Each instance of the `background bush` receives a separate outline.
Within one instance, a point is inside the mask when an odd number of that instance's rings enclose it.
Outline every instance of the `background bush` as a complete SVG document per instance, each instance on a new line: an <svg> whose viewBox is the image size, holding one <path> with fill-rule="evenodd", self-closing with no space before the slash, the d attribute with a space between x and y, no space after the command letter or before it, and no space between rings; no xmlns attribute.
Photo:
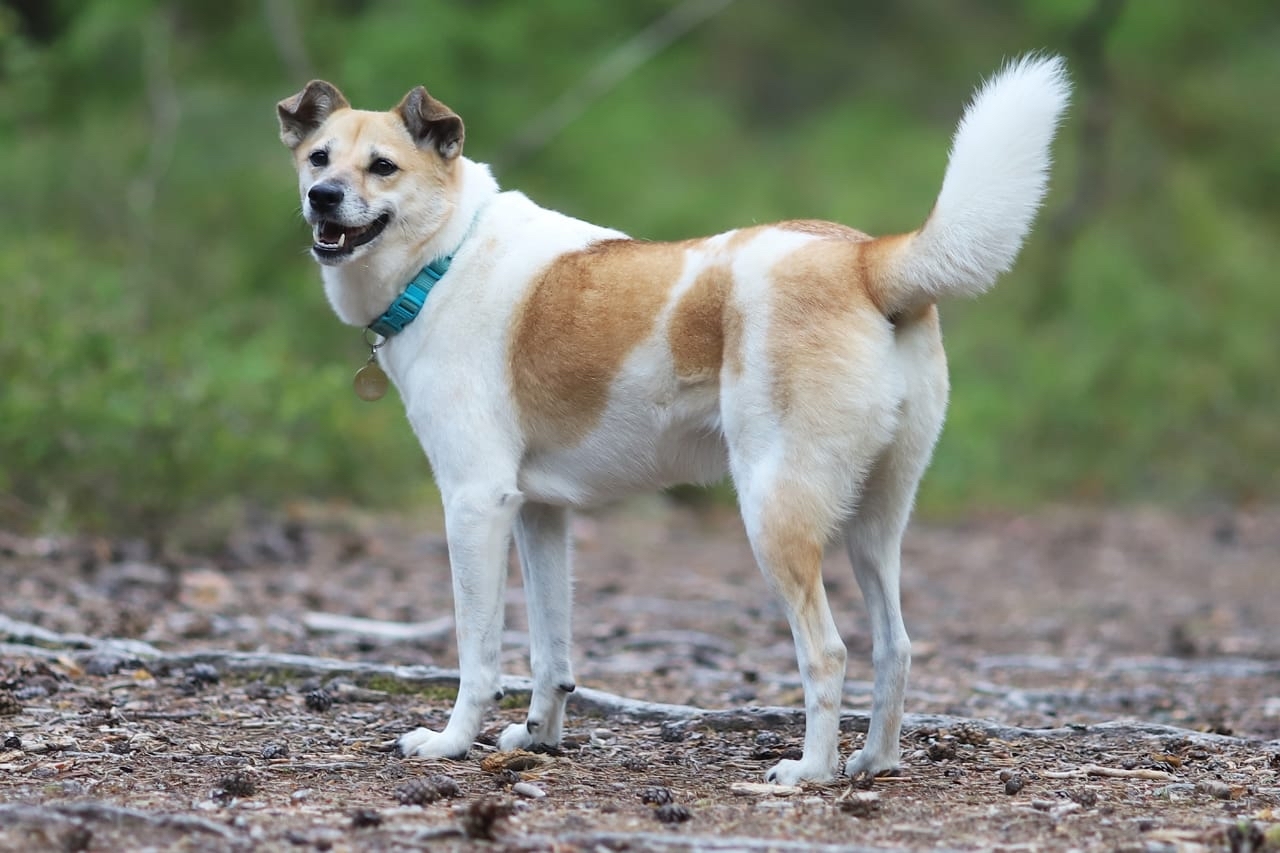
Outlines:
<svg viewBox="0 0 1280 853"><path fill-rule="evenodd" d="M925 217L940 182L950 131L971 88L1005 58L1037 47L1067 54L1079 92L1061 136L1051 198L1018 268L982 301L944 306L954 389L950 419L920 501L925 512L947 514L1061 502L1150 500L1188 505L1272 501L1280 494L1280 395L1276 393L1280 193L1280 6L1264 2L1053 0L1039 3L916 0L894 4L756 0L730 2L579 111L561 132L529 142L530 124L670 9L712 8L693 2L418 3L347 0L9 2L0 7L0 168L4 215L0 241L0 524L157 531L223 503L341 498L376 505L428 497L427 467L394 399L370 407L350 394L349 376L365 357L359 335L332 318L310 259L288 155L278 141L273 105L315 75L337 82L358 106L386 108L420 82L465 117L470 157L495 163L500 181L551 207L655 240L791 217L830 217L879 234L914 227Z"/></svg>

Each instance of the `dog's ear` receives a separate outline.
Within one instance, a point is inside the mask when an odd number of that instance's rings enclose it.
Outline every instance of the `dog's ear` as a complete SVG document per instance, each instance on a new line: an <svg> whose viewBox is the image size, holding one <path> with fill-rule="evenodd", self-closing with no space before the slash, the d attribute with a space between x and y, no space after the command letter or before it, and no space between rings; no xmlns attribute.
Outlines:
<svg viewBox="0 0 1280 853"><path fill-rule="evenodd" d="M461 118L448 107L431 96L424 87L418 86L405 96L395 110L402 118L409 132L419 147L433 146L445 160L451 160L461 153L464 140L464 126Z"/></svg>
<svg viewBox="0 0 1280 853"><path fill-rule="evenodd" d="M294 149L335 111L349 107L349 103L337 88L323 80L313 80L301 91L277 104L281 139L288 148Z"/></svg>

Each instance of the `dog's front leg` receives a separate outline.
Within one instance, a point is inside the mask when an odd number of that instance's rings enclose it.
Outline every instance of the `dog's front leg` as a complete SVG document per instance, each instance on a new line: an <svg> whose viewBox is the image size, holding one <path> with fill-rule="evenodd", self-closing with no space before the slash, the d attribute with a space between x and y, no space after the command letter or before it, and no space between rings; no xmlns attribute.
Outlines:
<svg viewBox="0 0 1280 853"><path fill-rule="evenodd" d="M503 749L525 748L535 744L555 745L560 742L567 696L575 689L570 655L572 587L567 526L568 511L559 507L530 503L521 509L516 526L516 541L522 567L531 638L531 664L534 686L527 722L510 725L502 734L498 745Z"/></svg>
<svg viewBox="0 0 1280 853"><path fill-rule="evenodd" d="M467 489L445 496L446 529L452 573L459 653L460 683L458 696L448 723L442 733L420 728L403 735L398 743L405 756L459 758L466 754L479 732L485 712L501 698L499 660L504 619L503 606L509 538L514 517L524 499L517 490L516 489Z"/></svg>

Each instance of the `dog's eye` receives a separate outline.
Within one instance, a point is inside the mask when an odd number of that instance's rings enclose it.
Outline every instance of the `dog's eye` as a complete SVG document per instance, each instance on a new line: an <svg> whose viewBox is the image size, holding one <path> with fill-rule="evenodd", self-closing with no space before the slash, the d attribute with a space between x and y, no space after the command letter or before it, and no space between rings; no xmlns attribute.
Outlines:
<svg viewBox="0 0 1280 853"><path fill-rule="evenodd" d="M373 173L380 176L388 176L394 173L398 170L398 166L391 161L385 158L378 158L371 163L369 170Z"/></svg>
<svg viewBox="0 0 1280 853"><path fill-rule="evenodd" d="M328 165L329 161L329 157L327 151L323 150L318 150L311 153L308 158L310 163L313 167L322 167Z"/></svg>

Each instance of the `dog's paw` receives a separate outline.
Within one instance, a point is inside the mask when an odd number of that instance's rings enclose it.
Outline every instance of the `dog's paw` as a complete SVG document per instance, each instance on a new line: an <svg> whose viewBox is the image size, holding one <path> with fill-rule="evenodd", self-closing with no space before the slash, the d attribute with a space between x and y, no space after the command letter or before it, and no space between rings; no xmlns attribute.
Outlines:
<svg viewBox="0 0 1280 853"><path fill-rule="evenodd" d="M893 770L897 769L900 763L899 756L896 752L889 754L877 754L864 749L853 755L846 764L844 770L845 776L853 779L865 777L869 779Z"/></svg>
<svg viewBox="0 0 1280 853"><path fill-rule="evenodd" d="M765 776L766 782L782 785L797 785L803 782L808 782L822 784L830 782L836 777L833 767L805 761L803 758L799 760L784 759L769 770Z"/></svg>
<svg viewBox="0 0 1280 853"><path fill-rule="evenodd" d="M530 733L526 724L517 723L507 726L498 738L498 748L504 752L519 749L526 749L534 743L534 739Z"/></svg>
<svg viewBox="0 0 1280 853"><path fill-rule="evenodd" d="M406 757L441 758L465 758L471 743L462 743L444 733L440 733L424 728L418 728L400 737L398 744L401 754Z"/></svg>

